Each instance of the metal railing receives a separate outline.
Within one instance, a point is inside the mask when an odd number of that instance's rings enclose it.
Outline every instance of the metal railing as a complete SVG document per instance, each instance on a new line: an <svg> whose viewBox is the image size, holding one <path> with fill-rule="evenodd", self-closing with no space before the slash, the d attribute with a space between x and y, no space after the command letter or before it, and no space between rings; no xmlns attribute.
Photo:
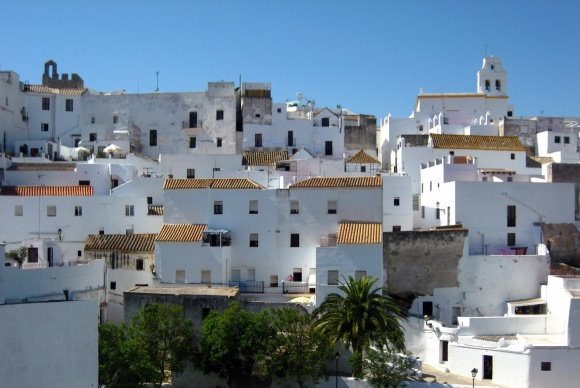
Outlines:
<svg viewBox="0 0 580 388"><path fill-rule="evenodd" d="M238 287L241 293L264 293L264 281L230 281L229 284L230 287Z"/></svg>
<svg viewBox="0 0 580 388"><path fill-rule="evenodd" d="M289 293L293 294L294 293L299 294L308 293L309 291L309 285L307 282L289 281L285 281L281 283L283 287L283 292L284 294Z"/></svg>

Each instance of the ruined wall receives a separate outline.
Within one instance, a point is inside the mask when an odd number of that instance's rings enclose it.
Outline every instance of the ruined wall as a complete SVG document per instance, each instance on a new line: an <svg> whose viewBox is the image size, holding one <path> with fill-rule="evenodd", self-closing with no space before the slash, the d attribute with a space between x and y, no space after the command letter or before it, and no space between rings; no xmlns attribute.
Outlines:
<svg viewBox="0 0 580 388"><path fill-rule="evenodd" d="M554 263L564 263L576 266L580 266L580 236L574 224L548 224L542 223L542 231L544 242L549 249L551 261Z"/></svg>
<svg viewBox="0 0 580 388"><path fill-rule="evenodd" d="M465 241L468 232L464 229L452 230L415 231L392 233L383 233L383 265L387 288L391 294L403 297L411 295L433 295L434 288L453 287L459 287L458 270L459 262L464 255Z"/></svg>
<svg viewBox="0 0 580 388"><path fill-rule="evenodd" d="M548 182L560 183L575 183L576 202L575 205L575 219L580 221L580 164L551 163L547 169L547 176L546 178Z"/></svg>
<svg viewBox="0 0 580 388"><path fill-rule="evenodd" d="M376 120L375 116L369 115L362 115L358 115L357 125L349 125L348 122L345 126L344 141L346 150L358 150L362 149L369 150L374 150L377 146L377 135Z"/></svg>

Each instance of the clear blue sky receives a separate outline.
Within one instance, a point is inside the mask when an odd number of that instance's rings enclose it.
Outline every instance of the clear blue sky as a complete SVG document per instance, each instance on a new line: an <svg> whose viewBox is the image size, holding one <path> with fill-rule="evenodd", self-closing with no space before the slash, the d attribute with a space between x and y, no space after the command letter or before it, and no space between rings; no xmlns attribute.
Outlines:
<svg viewBox="0 0 580 388"><path fill-rule="evenodd" d="M476 75L486 51L500 57L508 73L509 95L518 115L580 116L580 0L445 1L425 0L410 1L222 0L207 1L99 0L88 1L6 0L2 3L0 30L3 48L0 52L0 69L15 70L25 82L40 83L44 62L50 59L57 61L59 73L79 73L87 86L102 91L124 89L128 92L149 92L155 89L155 74L158 70L160 91L200 91L206 89L208 81L238 81L240 73L243 81L271 82L275 102L294 99L297 92L316 101L318 106L343 106L358 112L374 114L379 118L391 112L396 117L408 116L420 87L426 92L475 92Z"/></svg>

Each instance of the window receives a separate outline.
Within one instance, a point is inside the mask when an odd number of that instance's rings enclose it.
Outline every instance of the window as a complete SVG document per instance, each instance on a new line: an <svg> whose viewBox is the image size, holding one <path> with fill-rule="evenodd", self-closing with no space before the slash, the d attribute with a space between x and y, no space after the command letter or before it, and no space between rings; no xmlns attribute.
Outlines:
<svg viewBox="0 0 580 388"><path fill-rule="evenodd" d="M258 233L250 233L250 237L249 244L250 247L258 247L259 245L258 237Z"/></svg>
<svg viewBox="0 0 580 388"><path fill-rule="evenodd" d="M418 129L421 133L424 129L423 125L419 125L418 128Z"/></svg>
<svg viewBox="0 0 580 388"><path fill-rule="evenodd" d="M290 200L290 214L299 214L299 201L292 200L291 202Z"/></svg>
<svg viewBox="0 0 580 388"><path fill-rule="evenodd" d="M176 270L175 273L175 283L185 283L185 277L186 275L185 270Z"/></svg>
<svg viewBox="0 0 580 388"><path fill-rule="evenodd" d="M515 160L515 153L511 153L510 156L511 160Z"/></svg>
<svg viewBox="0 0 580 388"><path fill-rule="evenodd" d="M541 371L551 371L551 362L541 362Z"/></svg>
<svg viewBox="0 0 580 388"><path fill-rule="evenodd" d="M495 83L496 92L497 91L501 91L501 82L500 80L496 80Z"/></svg>
<svg viewBox="0 0 580 388"><path fill-rule="evenodd" d="M339 271L337 270L328 270L328 274L327 283L329 285L338 285Z"/></svg>
<svg viewBox="0 0 580 388"><path fill-rule="evenodd" d="M291 234L290 237L290 247L299 247L300 245L300 241L299 234Z"/></svg>
<svg viewBox="0 0 580 388"><path fill-rule="evenodd" d="M507 178L507 182L512 182L513 181L513 177L512 176L508 176Z"/></svg>
<svg viewBox="0 0 580 388"><path fill-rule="evenodd" d="M116 124L118 123L118 117L117 115L113 115L113 123Z"/></svg>
<svg viewBox="0 0 580 388"><path fill-rule="evenodd" d="M432 191L432 181L430 181L429 184L429 191Z"/></svg>
<svg viewBox="0 0 580 388"><path fill-rule="evenodd" d="M333 200L327 202L327 210L328 214L337 214L337 201Z"/></svg>
<svg viewBox="0 0 580 388"><path fill-rule="evenodd" d="M507 227L515 227L516 225L516 206L514 205L508 205L507 208Z"/></svg>
<svg viewBox="0 0 580 388"><path fill-rule="evenodd" d="M77 256L80 257L82 257L82 251L80 250L77 251Z"/></svg>
<svg viewBox="0 0 580 388"><path fill-rule="evenodd" d="M247 281L255 281L255 268L248 268L247 271Z"/></svg>
<svg viewBox="0 0 580 388"><path fill-rule="evenodd" d="M47 208L47 216L50 217L56 217L56 206L54 205L48 205Z"/></svg>
<svg viewBox="0 0 580 388"><path fill-rule="evenodd" d="M255 116L255 118L260 118L261 116L261 114L260 113L256 113Z"/></svg>
<svg viewBox="0 0 580 388"><path fill-rule="evenodd" d="M30 263L37 263L38 261L38 248L36 247L30 247L27 249L28 253L27 261Z"/></svg>
<svg viewBox="0 0 580 388"><path fill-rule="evenodd" d="M149 196L147 198L147 203L148 205L152 205L153 201L153 197Z"/></svg>
<svg viewBox="0 0 580 388"><path fill-rule="evenodd" d="M258 214L258 201L256 200L250 200L249 203L249 214Z"/></svg>
<svg viewBox="0 0 580 388"><path fill-rule="evenodd" d="M333 154L333 145L332 141L325 141L325 155L328 156L332 156Z"/></svg>
<svg viewBox="0 0 580 388"><path fill-rule="evenodd" d="M455 152L453 151L449 151L449 155L454 156L455 154Z"/></svg>
<svg viewBox="0 0 580 388"><path fill-rule="evenodd" d="M112 281L111 280L109 289L112 290L116 290L116 281Z"/></svg>
<svg viewBox="0 0 580 388"><path fill-rule="evenodd" d="M361 172L366 172L366 166L363 165L359 168L361 168Z"/></svg>
<svg viewBox="0 0 580 388"><path fill-rule="evenodd" d="M421 206L421 218L424 219L425 217L425 206Z"/></svg>
<svg viewBox="0 0 580 388"><path fill-rule="evenodd" d="M294 138L293 131L289 130L287 133L288 136L287 141L287 145L291 147L295 145L294 142Z"/></svg>
<svg viewBox="0 0 580 388"><path fill-rule="evenodd" d="M196 137L193 136L189 138L189 148L194 149L192 148L196 148Z"/></svg>
<svg viewBox="0 0 580 388"><path fill-rule="evenodd" d="M555 136L554 141L554 142L558 144L561 143L561 137L559 136Z"/></svg>
<svg viewBox="0 0 580 388"><path fill-rule="evenodd" d="M90 186L90 180L79 180L78 183L79 186Z"/></svg>
<svg viewBox="0 0 580 388"><path fill-rule="evenodd" d="M96 123L96 119L95 116L91 116L91 124L95 124Z"/></svg>
<svg viewBox="0 0 580 388"><path fill-rule="evenodd" d="M281 113L282 111L282 109L281 108L277 108L277 113Z"/></svg>
<svg viewBox="0 0 580 388"><path fill-rule="evenodd" d="M142 259L136 259L136 270L144 270L144 260Z"/></svg>
<svg viewBox="0 0 580 388"><path fill-rule="evenodd" d="M188 179L192 179L195 178L195 169L191 168L188 168L186 172L186 176Z"/></svg>
<svg viewBox="0 0 580 388"><path fill-rule="evenodd" d="M218 137L217 139L216 137L216 145L218 148L222 147L222 138Z"/></svg>
<svg viewBox="0 0 580 388"><path fill-rule="evenodd" d="M321 119L321 126L324 127L329 127L330 125L330 119L326 117L325 117Z"/></svg>
<svg viewBox="0 0 580 388"><path fill-rule="evenodd" d="M214 214L223 214L223 202L221 201L214 201Z"/></svg>
<svg viewBox="0 0 580 388"><path fill-rule="evenodd" d="M392 231L395 232L400 232L401 230L401 226L399 225L393 225L392 227Z"/></svg>
<svg viewBox="0 0 580 388"><path fill-rule="evenodd" d="M193 112L189 112L189 128L197 128L197 112L191 111Z"/></svg>
<svg viewBox="0 0 580 388"><path fill-rule="evenodd" d="M570 144L570 137L566 136L564 138L564 144Z"/></svg>
<svg viewBox="0 0 580 388"><path fill-rule="evenodd" d="M355 277L354 275L355 280L359 280L366 276L367 275L366 271L362 270L356 270L355 273Z"/></svg>
<svg viewBox="0 0 580 388"><path fill-rule="evenodd" d="M508 117L512 117L513 115L513 111L509 110L511 111L507 111L507 115Z"/></svg>
<svg viewBox="0 0 580 388"><path fill-rule="evenodd" d="M440 219L440 209L438 208L436 208L435 218L438 220Z"/></svg>
<svg viewBox="0 0 580 388"><path fill-rule="evenodd" d="M431 301L424 301L422 304L422 310L423 316L433 317L433 302Z"/></svg>
<svg viewBox="0 0 580 388"><path fill-rule="evenodd" d="M211 282L211 271L209 270L202 270L201 273L201 283L206 284L210 284Z"/></svg>
<svg viewBox="0 0 580 388"><path fill-rule="evenodd" d="M43 97L42 100L42 110L50 110L50 99L47 97Z"/></svg>
<svg viewBox="0 0 580 388"><path fill-rule="evenodd" d="M15 211L14 215L17 216L23 216L23 206L21 205L15 205Z"/></svg>
<svg viewBox="0 0 580 388"><path fill-rule="evenodd" d="M216 110L216 120L223 120L224 118L224 111L222 110Z"/></svg>
<svg viewBox="0 0 580 388"><path fill-rule="evenodd" d="M485 182L489 181L488 180L488 177L482 177L482 181Z"/></svg>
<svg viewBox="0 0 580 388"><path fill-rule="evenodd" d="M262 147L262 134L260 133L256 133L255 136L255 148Z"/></svg>
<svg viewBox="0 0 580 388"><path fill-rule="evenodd" d="M74 211L74 215L77 216L82 216L82 206L75 206Z"/></svg>
<svg viewBox="0 0 580 388"><path fill-rule="evenodd" d="M149 146L157 146L157 130L153 129L152 128L149 132Z"/></svg>
<svg viewBox="0 0 580 388"><path fill-rule="evenodd" d="M90 133L89 136L89 141L92 142L97 141L97 133Z"/></svg>
<svg viewBox="0 0 580 388"><path fill-rule="evenodd" d="M490 86L490 82L489 80L485 80L485 89L486 91L490 91L491 87Z"/></svg>
<svg viewBox="0 0 580 388"><path fill-rule="evenodd" d="M45 132L49 131L49 124L47 123L41 123L41 131Z"/></svg>
<svg viewBox="0 0 580 388"><path fill-rule="evenodd" d="M400 206L400 197L395 197L394 200L394 206Z"/></svg>
<svg viewBox="0 0 580 388"><path fill-rule="evenodd" d="M134 205L126 205L125 210L125 215L128 216L134 216Z"/></svg>
<svg viewBox="0 0 580 388"><path fill-rule="evenodd" d="M270 275L270 287L278 287L278 275Z"/></svg>
<svg viewBox="0 0 580 388"><path fill-rule="evenodd" d="M420 206L420 195L414 194L412 200L413 198L413 211L418 211Z"/></svg>
<svg viewBox="0 0 580 388"><path fill-rule="evenodd" d="M301 282L302 280L302 268L293 268L292 280L297 282Z"/></svg>
<svg viewBox="0 0 580 388"><path fill-rule="evenodd" d="M73 110L73 99L66 99L65 102L65 111L72 112Z"/></svg>
<svg viewBox="0 0 580 388"><path fill-rule="evenodd" d="M516 234L514 233L508 233L507 236L507 245L510 246L515 246L516 244Z"/></svg>

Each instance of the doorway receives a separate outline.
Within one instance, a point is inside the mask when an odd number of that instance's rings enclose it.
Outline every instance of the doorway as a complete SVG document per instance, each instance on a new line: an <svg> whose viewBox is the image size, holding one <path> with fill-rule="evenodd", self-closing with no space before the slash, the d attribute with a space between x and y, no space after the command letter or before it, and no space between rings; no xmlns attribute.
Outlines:
<svg viewBox="0 0 580 388"><path fill-rule="evenodd" d="M48 247L47 250L47 254L48 266L51 267L54 265L53 262L53 247Z"/></svg>
<svg viewBox="0 0 580 388"><path fill-rule="evenodd" d="M483 358L483 379L493 379L493 356L488 355L484 355Z"/></svg>

